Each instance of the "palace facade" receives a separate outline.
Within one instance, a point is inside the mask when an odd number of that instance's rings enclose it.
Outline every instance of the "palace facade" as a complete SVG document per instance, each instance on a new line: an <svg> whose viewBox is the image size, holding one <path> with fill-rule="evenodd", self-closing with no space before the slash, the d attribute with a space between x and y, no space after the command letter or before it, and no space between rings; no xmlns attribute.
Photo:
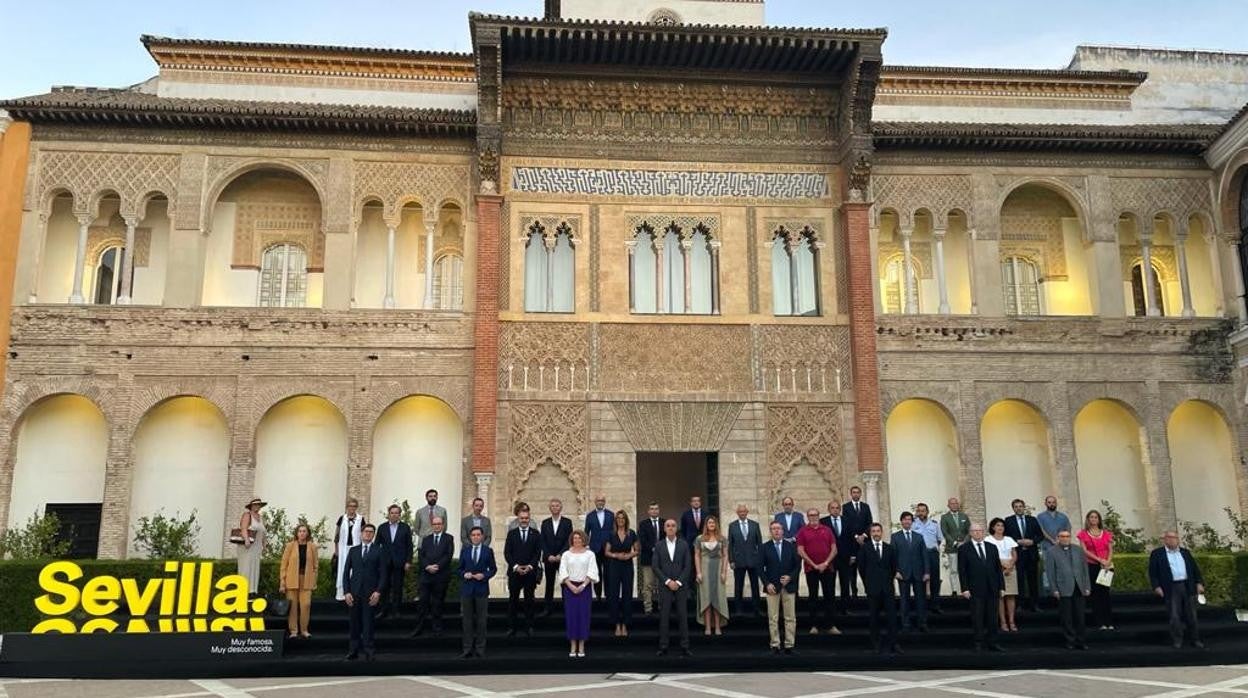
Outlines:
<svg viewBox="0 0 1248 698"><path fill-rule="evenodd" d="M227 554L226 533L253 494L296 515L335 517L350 494L376 519L387 504L439 489L453 519L479 494L497 518L522 499L542 514L552 496L583 513L598 493L633 514L653 500L673 514L693 492L726 511L740 501L768 516L784 494L820 509L858 483L886 522L921 500L939 512L957 495L976 518L1004 513L1017 495L1035 506L1052 492L1075 519L1104 500L1149 535L1183 520L1229 528L1223 508L1248 512L1246 378L1236 359L1248 352L1241 257L1248 150L1248 54L1080 46L1064 70L974 69L886 64L885 31L768 27L762 0L548 0L542 19L470 14L472 54L142 37L158 75L122 89L67 87L0 103L8 115L0 149L0 298L8 347L0 412L0 528L47 509L77 523L79 553L128 556L136 520L160 512L198 515L201 554Z"/></svg>

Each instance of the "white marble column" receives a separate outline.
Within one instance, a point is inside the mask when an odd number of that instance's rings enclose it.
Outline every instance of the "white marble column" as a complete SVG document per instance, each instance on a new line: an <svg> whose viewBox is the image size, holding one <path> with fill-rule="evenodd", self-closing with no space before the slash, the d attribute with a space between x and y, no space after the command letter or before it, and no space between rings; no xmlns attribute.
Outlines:
<svg viewBox="0 0 1248 698"><path fill-rule="evenodd" d="M1223 317L1226 310L1225 298L1226 294L1222 252L1224 245L1222 239L1209 229L1203 234L1203 239L1208 250L1215 300L1215 309L1214 316ZM1233 268L1239 270L1238 258L1235 258Z"/></svg>
<svg viewBox="0 0 1248 698"><path fill-rule="evenodd" d="M428 309L434 308L434 276L433 272L434 266L434 237L437 225L437 218L424 220L426 230L425 241L425 287L423 308Z"/></svg>
<svg viewBox="0 0 1248 698"><path fill-rule="evenodd" d="M1176 262L1178 266L1178 273L1180 282L1182 301L1182 307L1181 316L1187 318L1195 316L1192 300L1189 272L1186 251L1186 243L1187 235L1185 230L1181 235L1176 236L1175 244Z"/></svg>
<svg viewBox="0 0 1248 698"><path fill-rule="evenodd" d="M131 301L135 236L138 219L133 216L127 216L125 220L126 231L123 254L119 271L121 275L117 303L121 305L129 305Z"/></svg>
<svg viewBox="0 0 1248 698"><path fill-rule="evenodd" d="M933 230L934 246L934 263L939 292L939 303L938 312L945 315L950 314L951 310L948 295L948 288L946 271L944 259L943 242L947 230L938 228Z"/></svg>
<svg viewBox="0 0 1248 698"><path fill-rule="evenodd" d="M88 240L89 226L93 216L82 214L77 217L79 225L72 290L68 302L72 304L83 304L85 300L83 294L83 288L86 248Z"/></svg>
<svg viewBox="0 0 1248 698"><path fill-rule="evenodd" d="M876 471L866 471L861 473L864 485L864 495L867 503L877 521L879 520L883 512L880 506L880 481L883 473Z"/></svg>
<svg viewBox="0 0 1248 698"><path fill-rule="evenodd" d="M1147 316L1152 317L1160 316L1160 311L1157 305L1157 300L1154 296L1154 271L1152 265L1152 246L1150 241L1141 239L1142 263L1142 280Z"/></svg>
<svg viewBox="0 0 1248 698"><path fill-rule="evenodd" d="M978 314L979 310L975 252L977 237L976 229L972 228L968 230L968 279L971 305L970 314Z"/></svg>
<svg viewBox="0 0 1248 698"><path fill-rule="evenodd" d="M692 302L692 283L691 274L692 240L688 239L681 239L680 244L684 273L684 298L682 312L687 313L691 312Z"/></svg>
<svg viewBox="0 0 1248 698"><path fill-rule="evenodd" d="M634 239L626 241L625 245L627 250L628 258L629 288L629 304L630 312L637 312L636 293L636 270L635 265L636 261L635 256L637 241L634 237Z"/></svg>
<svg viewBox="0 0 1248 698"><path fill-rule="evenodd" d="M395 309L395 259L396 237L396 225L387 221L387 252L386 265L385 294L383 302L383 307L387 309Z"/></svg>
<svg viewBox="0 0 1248 698"><path fill-rule="evenodd" d="M38 216L38 227L34 249L33 262L30 285L28 290L27 303L34 304L38 302L38 292L43 255L46 244L48 222L49 214L41 212Z"/></svg>
<svg viewBox="0 0 1248 698"><path fill-rule="evenodd" d="M655 248L656 270L655 274L656 302L656 313L666 313L671 311L667 305L664 296L664 248L665 246L663 241L656 239L654 242Z"/></svg>
<svg viewBox="0 0 1248 698"><path fill-rule="evenodd" d="M546 266L546 295L545 306L546 310L550 311L554 309L554 289L555 285L554 280L554 250L557 240L555 236L551 236L543 235L543 249L545 254Z"/></svg>
<svg viewBox="0 0 1248 698"><path fill-rule="evenodd" d="M711 250L712 304L712 314L720 314L720 248L722 243L718 240L714 240L709 242Z"/></svg>
<svg viewBox="0 0 1248 698"><path fill-rule="evenodd" d="M903 305L903 312L907 314L917 314L917 293L914 286L917 281L917 274L913 274L913 262L911 240L913 232L913 228L901 228L899 231L901 238L903 250L903 292L904 296Z"/></svg>

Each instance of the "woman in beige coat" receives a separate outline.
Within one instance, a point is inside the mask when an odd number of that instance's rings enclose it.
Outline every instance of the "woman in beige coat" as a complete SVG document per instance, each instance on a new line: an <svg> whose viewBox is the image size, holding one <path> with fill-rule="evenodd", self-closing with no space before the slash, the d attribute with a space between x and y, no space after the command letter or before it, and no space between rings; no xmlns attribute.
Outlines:
<svg viewBox="0 0 1248 698"><path fill-rule="evenodd" d="M304 638L311 637L308 630L312 594L317 585L318 567L318 546L311 539L310 527L306 524L299 524L295 530L294 537L285 547L280 564L279 591L285 594L290 603L288 622L289 637L294 638L298 635Z"/></svg>

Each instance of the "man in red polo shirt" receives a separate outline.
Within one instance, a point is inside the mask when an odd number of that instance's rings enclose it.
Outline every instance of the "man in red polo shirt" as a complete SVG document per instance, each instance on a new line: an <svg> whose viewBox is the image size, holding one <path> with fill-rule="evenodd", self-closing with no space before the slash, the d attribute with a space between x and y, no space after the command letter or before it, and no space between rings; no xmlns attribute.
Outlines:
<svg viewBox="0 0 1248 698"><path fill-rule="evenodd" d="M818 621L821 610L824 622L822 626L826 634L839 635L840 631L834 624L834 606L836 573L832 563L837 553L834 531L820 522L818 510L812 508L807 512L806 525L797 531L796 540L798 553L803 563L808 590L808 603L811 623L810 634L819 634L821 626ZM823 593L823 603L819 603L820 586Z"/></svg>

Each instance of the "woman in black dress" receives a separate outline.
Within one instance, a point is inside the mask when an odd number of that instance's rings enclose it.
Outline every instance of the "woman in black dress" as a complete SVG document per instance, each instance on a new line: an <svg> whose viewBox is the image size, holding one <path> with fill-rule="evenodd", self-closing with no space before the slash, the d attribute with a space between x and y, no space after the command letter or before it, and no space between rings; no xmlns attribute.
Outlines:
<svg viewBox="0 0 1248 698"><path fill-rule="evenodd" d="M624 637L628 635L627 626L631 618L634 577L635 573L633 559L639 554L637 532L630 529L630 519L625 511L621 510L616 512L614 517L615 527L605 546L605 562L606 592L609 620L613 624L615 637Z"/></svg>

